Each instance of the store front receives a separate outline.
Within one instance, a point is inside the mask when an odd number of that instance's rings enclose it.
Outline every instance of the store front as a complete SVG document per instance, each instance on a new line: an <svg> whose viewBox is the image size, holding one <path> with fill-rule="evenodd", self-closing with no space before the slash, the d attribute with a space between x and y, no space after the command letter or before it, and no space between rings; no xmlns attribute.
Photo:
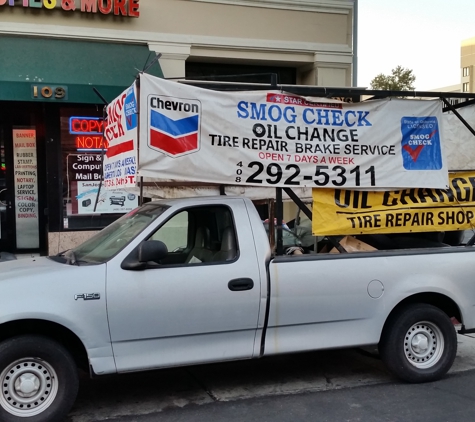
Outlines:
<svg viewBox="0 0 475 422"><path fill-rule="evenodd" d="M94 197L101 157L97 147L101 140L93 123L101 119L104 102L95 90L109 102L131 85L138 72L147 69L147 73L175 80L192 79L308 85L347 86L351 83L352 66L353 0L340 0L331 4L326 0L246 2L233 1L117 0L107 2L84 0L61 2L11 0L0 4L1 25L0 34L0 252L54 254L77 245L133 206L137 198L129 191ZM176 195L176 186L143 183L144 196L151 197ZM190 186L191 193L207 193L211 188ZM161 56L159 64L147 67L158 52Z"/></svg>
<svg viewBox="0 0 475 422"><path fill-rule="evenodd" d="M0 48L1 63L0 80L0 252L47 254L52 253L52 242L67 244L66 239L74 244L95 231L101 229L137 205L137 198L125 194L100 197L96 198L102 170L102 122L104 104L97 92L108 102L133 83L138 69L142 69L153 56L146 45L134 45L20 37L2 37ZM158 65L154 64L147 72L163 77Z"/></svg>

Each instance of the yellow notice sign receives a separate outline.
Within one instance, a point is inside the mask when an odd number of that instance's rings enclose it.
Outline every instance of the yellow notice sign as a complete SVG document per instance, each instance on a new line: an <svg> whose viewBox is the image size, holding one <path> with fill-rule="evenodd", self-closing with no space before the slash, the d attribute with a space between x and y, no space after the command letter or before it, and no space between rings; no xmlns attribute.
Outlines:
<svg viewBox="0 0 475 422"><path fill-rule="evenodd" d="M413 189L376 192L370 191L313 189L313 213L312 230L314 235L338 235L417 232L462 230L474 228L475 224L475 172L458 172L449 174L450 181L448 190L436 189Z"/></svg>

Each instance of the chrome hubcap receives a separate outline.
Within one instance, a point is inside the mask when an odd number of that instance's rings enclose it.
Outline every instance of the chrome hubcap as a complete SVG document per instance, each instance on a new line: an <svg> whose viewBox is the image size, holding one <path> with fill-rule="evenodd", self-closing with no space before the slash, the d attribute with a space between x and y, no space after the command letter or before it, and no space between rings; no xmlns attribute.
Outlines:
<svg viewBox="0 0 475 422"><path fill-rule="evenodd" d="M413 337L411 342L412 344L412 348L415 352L419 354L423 354L427 352L429 343L427 337L421 334L418 334Z"/></svg>
<svg viewBox="0 0 475 422"><path fill-rule="evenodd" d="M15 389L18 395L22 397L32 397L39 390L40 382L38 377L33 373L24 373L23 375L19 376L15 382Z"/></svg>
<svg viewBox="0 0 475 422"><path fill-rule="evenodd" d="M58 388L58 382L56 373L52 366L46 362L38 358L24 358L16 361L4 369L0 376L1 389L0 400L0 405L8 412L13 415L20 417L31 417L41 413L52 404L57 394Z"/></svg>
<svg viewBox="0 0 475 422"><path fill-rule="evenodd" d="M406 333L404 341L404 350L407 360L414 366L421 369L429 368L435 365L440 359L444 350L444 339L441 331L438 326L430 322L423 321L412 325Z"/></svg>

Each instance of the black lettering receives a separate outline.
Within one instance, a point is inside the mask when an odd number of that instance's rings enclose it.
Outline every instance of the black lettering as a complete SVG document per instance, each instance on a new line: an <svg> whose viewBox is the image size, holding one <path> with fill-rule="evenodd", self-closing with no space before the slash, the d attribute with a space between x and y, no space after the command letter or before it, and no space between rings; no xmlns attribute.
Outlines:
<svg viewBox="0 0 475 422"><path fill-rule="evenodd" d="M386 227L394 227L394 214L386 214Z"/></svg>
<svg viewBox="0 0 475 422"><path fill-rule="evenodd" d="M415 190L413 189L409 189L407 190L402 190L401 192L400 199L400 203L404 205L413 204L419 203L415 195ZM410 202L407 201L406 198L410 198Z"/></svg>
<svg viewBox="0 0 475 422"><path fill-rule="evenodd" d="M434 195L431 189L423 189L421 188L417 190L417 195L421 203L427 203L426 197L432 200L432 202L436 203L439 202L437 196Z"/></svg>
<svg viewBox="0 0 475 422"><path fill-rule="evenodd" d="M385 206L394 206L398 205L398 201L397 198L391 197L391 191L385 191L383 197L382 205ZM399 194L399 191L394 191L394 194ZM391 201L391 202L388 201L392 200Z"/></svg>

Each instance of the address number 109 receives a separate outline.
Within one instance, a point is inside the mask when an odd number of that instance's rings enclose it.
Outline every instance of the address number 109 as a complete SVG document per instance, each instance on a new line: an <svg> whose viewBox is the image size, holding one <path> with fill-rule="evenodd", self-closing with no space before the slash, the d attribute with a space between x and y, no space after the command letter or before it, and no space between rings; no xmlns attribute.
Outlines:
<svg viewBox="0 0 475 422"><path fill-rule="evenodd" d="M32 94L33 98L44 99L67 99L67 87L58 86L36 85L32 85Z"/></svg>

